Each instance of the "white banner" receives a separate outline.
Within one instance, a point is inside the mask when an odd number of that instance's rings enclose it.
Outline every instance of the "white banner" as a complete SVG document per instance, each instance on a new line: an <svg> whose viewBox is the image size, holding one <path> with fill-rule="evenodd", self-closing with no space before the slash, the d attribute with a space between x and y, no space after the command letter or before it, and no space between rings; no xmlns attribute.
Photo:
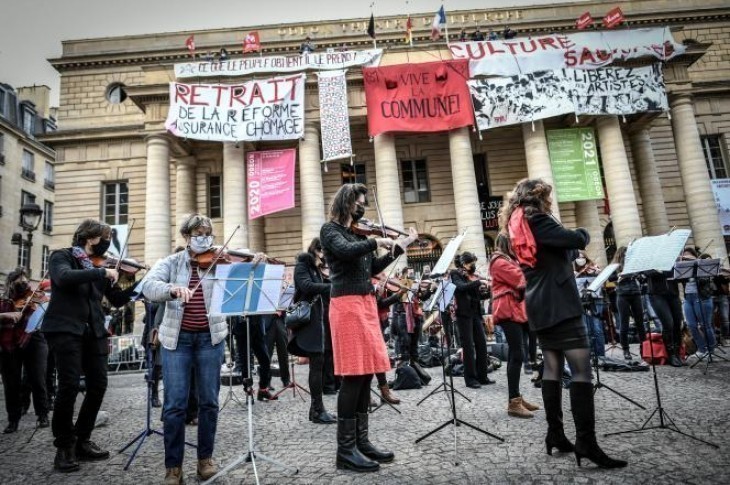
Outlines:
<svg viewBox="0 0 730 485"><path fill-rule="evenodd" d="M713 194L716 204L722 232L724 236L730 236L730 179L711 179Z"/></svg>
<svg viewBox="0 0 730 485"><path fill-rule="evenodd" d="M547 70L558 70L564 68L587 69L596 69L618 61L643 57L651 57L662 60L669 60L685 52L685 46L675 41L668 27L660 28L582 32L560 35L561 34L504 40L455 43L448 44L454 59L469 59L471 76L486 75L508 76Z"/></svg>
<svg viewBox="0 0 730 485"><path fill-rule="evenodd" d="M303 135L305 74L294 75L294 76L255 80L240 84L227 85L215 84L196 84L170 83L170 107L165 126L173 134L179 137L201 140L216 141L247 141L300 139Z"/></svg>
<svg viewBox="0 0 730 485"><path fill-rule="evenodd" d="M508 77L474 79L468 82L472 97L477 125L480 130L539 120L569 113L599 115L612 114L623 115L641 112L662 111L669 109L660 65L639 68L606 68L590 71L571 69L563 69L556 71L546 71Z"/></svg>
<svg viewBox="0 0 730 485"><path fill-rule="evenodd" d="M354 66L378 66L383 52L381 48L361 51L354 51L307 53L294 56L277 56L257 57L253 56L216 62L195 62L181 63L174 66L176 78L227 76L239 76L257 73L277 73L296 72L308 70L339 70Z"/></svg>
<svg viewBox="0 0 730 485"><path fill-rule="evenodd" d="M347 88L346 81L346 71L336 71L318 73L318 86L320 106L321 136L323 157L323 161L327 161L352 157L351 137L349 121Z"/></svg>

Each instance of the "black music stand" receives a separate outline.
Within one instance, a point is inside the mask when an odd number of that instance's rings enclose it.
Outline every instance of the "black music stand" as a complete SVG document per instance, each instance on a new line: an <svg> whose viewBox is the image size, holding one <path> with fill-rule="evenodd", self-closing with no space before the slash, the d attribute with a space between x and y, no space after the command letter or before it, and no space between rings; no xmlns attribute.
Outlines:
<svg viewBox="0 0 730 485"><path fill-rule="evenodd" d="M666 429L697 441L712 447L719 449L719 446L715 444L696 437L688 433L679 430L676 424L664 409L662 405L661 396L658 382L653 345L651 345L650 333L651 329L649 321L645 320L644 324L646 328L649 344L654 387L657 402L657 406L645 421L640 428L604 434L604 437L623 434L634 433L658 429ZM659 415L659 425L647 426L655 415ZM646 286L642 284L642 292L644 295L647 290Z"/></svg>
<svg viewBox="0 0 730 485"><path fill-rule="evenodd" d="M151 427L152 395L154 385L153 378L154 366L152 360L152 345L149 341L145 349L146 372L144 377L147 384L146 417L145 429L118 451L118 453L122 453L136 443L137 444L125 465L123 469L128 470L148 436L155 434L164 437L164 433ZM146 301L145 306L146 316L148 328L151 328L151 304ZM193 448L198 448L193 444L185 441L185 445L189 446Z"/></svg>
<svg viewBox="0 0 730 485"><path fill-rule="evenodd" d="M236 301L242 301L241 311L235 314L242 316L246 319L247 345L247 351L246 364L248 371L243 381L246 391L248 450L226 466L213 476L201 484L206 485L212 483L242 463L251 463L254 474L255 484L260 484L256 461L261 460L277 466L283 469L293 470L294 474L298 473L298 468L282 463L255 450L253 435L253 382L251 364L251 345L249 316L272 313L276 312L277 302L271 301L262 287L262 283L266 279L263 275L266 269L264 264L246 263L235 263L227 266L232 272L235 265L251 265L246 276L242 278L236 278L232 277L220 279L224 283L226 298L236 297ZM270 311L250 311L252 306L252 297L255 290L259 297L265 298L274 310ZM229 288L227 284L232 282L233 288ZM258 269L260 276L254 276Z"/></svg>
<svg viewBox="0 0 730 485"><path fill-rule="evenodd" d="M688 261L678 261L674 267L674 280L685 280L694 279L695 281L714 278L720 274L721 260L717 259L697 259ZM707 373L710 364L715 362L714 358L728 362L727 358L715 354L714 351L717 346L717 336L716 343L714 347L707 342L707 353L701 357L689 367L693 368L705 360L705 366L703 374ZM705 314L700 301L699 308L702 321L702 330L705 334L705 340L709 326L713 333L711 317ZM718 349L723 353L723 349Z"/></svg>
<svg viewBox="0 0 730 485"><path fill-rule="evenodd" d="M459 418L457 414L456 403L455 399L457 393L465 397L454 388L453 373L449 373L449 383L447 387L445 380L445 370L443 360L442 365L444 380L442 387L444 392L448 392L451 418L446 421L417 439L414 443L418 443L441 430L450 425L457 427L463 425L483 434L491 437L501 442L505 442L503 438L487 431ZM432 277L441 278L441 293L444 294L444 281L441 274L432 275ZM429 394L429 396L438 392L439 387ZM450 337L450 341L453 341L453 325ZM456 439L454 445L454 453L456 457ZM454 465L458 467L459 463L455 458ZM438 310L440 306L436 305ZM443 354L443 345L442 347L442 356Z"/></svg>

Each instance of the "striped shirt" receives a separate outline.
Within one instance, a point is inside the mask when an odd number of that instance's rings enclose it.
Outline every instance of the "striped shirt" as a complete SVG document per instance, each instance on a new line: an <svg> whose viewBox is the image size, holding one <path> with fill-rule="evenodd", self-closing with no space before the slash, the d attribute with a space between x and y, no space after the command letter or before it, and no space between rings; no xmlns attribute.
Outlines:
<svg viewBox="0 0 730 485"><path fill-rule="evenodd" d="M209 326L202 285L199 285L200 279L197 265L193 264L188 288L195 291L190 301L185 304L181 325L182 330L194 332L209 331Z"/></svg>

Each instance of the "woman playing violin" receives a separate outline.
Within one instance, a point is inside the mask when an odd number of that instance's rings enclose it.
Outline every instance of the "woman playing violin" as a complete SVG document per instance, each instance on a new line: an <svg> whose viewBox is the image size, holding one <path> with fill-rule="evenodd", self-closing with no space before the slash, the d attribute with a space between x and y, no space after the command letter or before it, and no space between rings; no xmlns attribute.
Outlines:
<svg viewBox="0 0 730 485"><path fill-rule="evenodd" d="M352 231L351 225L363 217L367 187L361 184L345 184L336 192L330 208L329 221L323 225L320 236L325 258L330 268L331 296L329 314L336 374L344 377L338 397L337 467L363 472L379 470L379 462L390 462L395 458L392 452L376 448L368 439L368 409L370 389L373 374L390 370L390 364L381 331L371 277L379 273L395 260L417 237L415 230L411 230L408 237L403 237L397 241L387 238L369 239ZM374 253L378 247L388 249L388 254L379 257Z"/></svg>
<svg viewBox="0 0 730 485"><path fill-rule="evenodd" d="M116 283L119 274L115 269L93 267L90 257L104 255L110 244L111 227L97 220L87 219L80 224L73 235L72 247L53 251L49 261L49 272L51 283L51 297L43 321L43 332L55 359L59 384L52 422L54 441L57 450L54 467L61 472L71 472L79 469L78 460L98 460L108 458L109 452L102 449L89 439L107 387L108 334L101 302L104 297L113 305L118 307L128 302L135 286L122 290ZM85 377L87 389L76 423L73 422L74 408L79 389L79 383L82 373Z"/></svg>
<svg viewBox="0 0 730 485"><path fill-rule="evenodd" d="M209 217L193 213L182 222L179 231L186 242L186 249L158 261L146 276L140 291L151 301L165 303L165 311L158 332L161 349L164 390L163 410L166 484L181 484L185 436L185 422L191 376L194 371L199 400L198 423L197 474L200 479L207 480L217 473L217 467L212 460L219 410L218 397L220 385L220 372L224 357L225 338L229 334L225 317L208 315L208 310L213 290L213 279L204 278L220 258L208 260L208 269L201 268L198 259L208 259L213 243L213 226Z"/></svg>
<svg viewBox="0 0 730 485"><path fill-rule="evenodd" d="M39 427L45 428L49 426L45 375L48 350L47 343L40 332L26 333L25 330L28 317L34 311L37 303L29 300L38 300L29 284L27 270L21 266L10 273L7 279L7 299L2 300L0 312L0 372L2 376L8 420L8 426L2 431L6 434L17 431L22 412L21 390L23 368L28 376L32 391L33 403Z"/></svg>

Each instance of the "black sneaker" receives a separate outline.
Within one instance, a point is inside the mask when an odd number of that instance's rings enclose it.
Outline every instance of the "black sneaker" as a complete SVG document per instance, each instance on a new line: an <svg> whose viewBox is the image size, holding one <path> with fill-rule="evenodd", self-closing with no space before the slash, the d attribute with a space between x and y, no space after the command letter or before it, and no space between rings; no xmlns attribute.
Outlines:
<svg viewBox="0 0 730 485"><path fill-rule="evenodd" d="M84 441L81 441L76 444L76 456L79 461L92 461L108 459L110 455L109 451L103 450L96 444L93 441L88 440Z"/></svg>
<svg viewBox="0 0 730 485"><path fill-rule="evenodd" d="M10 434L15 433L18 429L19 422L17 421L10 421L7 426L3 431L3 434Z"/></svg>
<svg viewBox="0 0 730 485"><path fill-rule="evenodd" d="M54 460L54 469L62 473L66 473L78 471L80 468L79 464L74 454L73 446L66 448L58 448Z"/></svg>

